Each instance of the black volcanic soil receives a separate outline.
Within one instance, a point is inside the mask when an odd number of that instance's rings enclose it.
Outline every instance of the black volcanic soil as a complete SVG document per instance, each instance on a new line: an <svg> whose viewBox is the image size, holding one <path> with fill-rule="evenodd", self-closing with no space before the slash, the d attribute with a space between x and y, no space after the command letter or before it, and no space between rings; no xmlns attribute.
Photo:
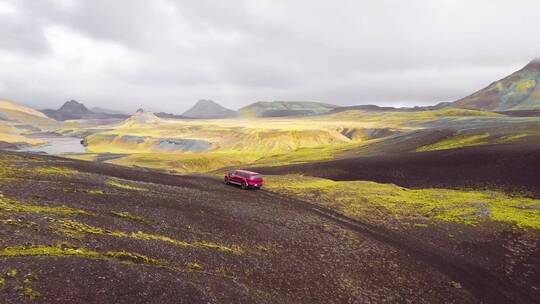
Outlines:
<svg viewBox="0 0 540 304"><path fill-rule="evenodd" d="M511 192L522 192L529 193L536 198L540 197L540 144L528 144L494 145L473 147L458 149L424 152L398 153L375 156L357 157L330 161L290 165L277 167L252 168L258 172L265 174L282 174L297 173L336 180L367 180L384 183L391 183L410 188L429 188L433 187L452 188L499 189Z"/></svg>
<svg viewBox="0 0 540 304"><path fill-rule="evenodd" d="M238 188L224 185L218 179L201 176L173 176L156 172L125 168L106 164L0 151L0 162L10 164L10 170L20 172L16 177L0 177L0 191L5 197L26 204L54 207L65 206L84 210L87 214L71 215L53 214L45 212L21 212L0 207L0 251L18 246L55 245L63 242L67 246L100 252L114 251L142 255L165 262L166 267L143 262L139 259L91 259L74 256L28 256L0 257L0 273L5 282L0 288L1 303L534 303L540 299L540 295L529 289L538 283L534 271L531 276L508 280L501 279L496 270L492 273L472 257L480 258L499 247L477 246L493 240L484 240L472 230L459 237L468 239L472 249L485 249L475 255L462 255L453 251L451 243L440 240L421 241L422 230L401 232L377 227L349 219L329 210L264 191L243 191ZM114 236L113 230L135 235L151 234L192 243L200 241L240 247L245 252L238 254L205 248L178 247L167 242ZM103 234L68 235L52 225L62 220L73 220L109 231ZM515 262L515 268L523 267L530 272L526 265L539 261L528 260ZM112 212L126 212L139 218L117 217ZM58 167L76 169L76 174L62 174ZM109 183L112 177L127 187L120 188ZM187 267L188 263L197 263L201 267L196 269ZM27 289L31 284L31 290L40 293L33 298Z"/></svg>

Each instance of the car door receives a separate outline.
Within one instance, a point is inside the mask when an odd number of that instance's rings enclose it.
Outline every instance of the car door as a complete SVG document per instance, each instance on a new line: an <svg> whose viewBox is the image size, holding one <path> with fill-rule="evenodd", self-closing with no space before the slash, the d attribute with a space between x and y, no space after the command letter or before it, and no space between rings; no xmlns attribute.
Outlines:
<svg viewBox="0 0 540 304"><path fill-rule="evenodd" d="M238 172L237 177L237 182L240 184L242 184L244 181L246 177L246 174L242 172Z"/></svg>
<svg viewBox="0 0 540 304"><path fill-rule="evenodd" d="M239 173L235 171L233 171L230 176L230 181L232 181L234 183L239 183L241 182L240 179Z"/></svg>

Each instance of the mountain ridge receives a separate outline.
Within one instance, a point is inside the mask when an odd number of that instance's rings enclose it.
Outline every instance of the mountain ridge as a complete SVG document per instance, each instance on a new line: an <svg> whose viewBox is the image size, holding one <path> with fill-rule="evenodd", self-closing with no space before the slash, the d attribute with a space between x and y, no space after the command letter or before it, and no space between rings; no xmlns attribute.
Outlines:
<svg viewBox="0 0 540 304"><path fill-rule="evenodd" d="M540 58L535 58L521 69L499 80L492 82L490 85L452 103L452 107L480 110L495 111L519 111L540 110Z"/></svg>
<svg viewBox="0 0 540 304"><path fill-rule="evenodd" d="M71 100L64 103L58 110L50 109L46 109L42 111L46 115L50 118L59 121L71 120L86 119L98 119L123 118L127 118L130 116L123 114L97 113L90 110L82 103L75 100Z"/></svg>

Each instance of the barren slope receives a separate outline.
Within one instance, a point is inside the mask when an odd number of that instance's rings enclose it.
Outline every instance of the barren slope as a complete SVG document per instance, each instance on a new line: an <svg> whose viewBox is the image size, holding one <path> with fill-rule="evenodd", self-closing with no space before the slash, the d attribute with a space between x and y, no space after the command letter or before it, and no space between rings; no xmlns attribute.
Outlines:
<svg viewBox="0 0 540 304"><path fill-rule="evenodd" d="M450 260L423 246L414 246L414 241L394 235L391 231L377 230L324 210L312 208L307 204L263 191L244 191L221 184L219 180L203 177L181 177L102 164L3 152L0 156L2 166L0 172L0 226L0 271L3 281L0 293L5 303L241 303L359 303L404 302L425 303L532 302L531 298L513 285L468 267L457 257Z"/></svg>

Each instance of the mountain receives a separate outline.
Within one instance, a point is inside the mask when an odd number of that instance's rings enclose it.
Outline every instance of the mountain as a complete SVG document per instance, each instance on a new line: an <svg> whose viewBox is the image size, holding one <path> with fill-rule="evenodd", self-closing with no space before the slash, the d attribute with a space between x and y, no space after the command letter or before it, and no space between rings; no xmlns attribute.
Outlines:
<svg viewBox="0 0 540 304"><path fill-rule="evenodd" d="M239 112L242 116L249 117L275 117L298 116L306 116L317 115L327 113L337 108L337 106L318 102L294 101L273 101L271 102L257 102L240 109Z"/></svg>
<svg viewBox="0 0 540 304"><path fill-rule="evenodd" d="M192 118L208 119L221 118L227 118L234 117L237 115L235 111L226 108L222 106L211 100L203 100L198 101L194 106L187 111L182 114L183 117Z"/></svg>
<svg viewBox="0 0 540 304"><path fill-rule="evenodd" d="M451 106L456 107L470 109L496 111L517 111L540 110L540 58L536 58L520 70L498 81L494 82L487 87L478 91L471 95L456 101Z"/></svg>
<svg viewBox="0 0 540 304"><path fill-rule="evenodd" d="M54 119L58 121L73 120L84 119L99 119L122 118L127 118L129 115L121 114L101 113L97 113L89 110L85 105L74 100L70 100L63 104L58 110L48 109L42 111L49 117Z"/></svg>
<svg viewBox="0 0 540 304"><path fill-rule="evenodd" d="M94 113L107 114L117 114L126 115L126 113L122 111L109 109L105 108L97 107L93 107L89 110Z"/></svg>

